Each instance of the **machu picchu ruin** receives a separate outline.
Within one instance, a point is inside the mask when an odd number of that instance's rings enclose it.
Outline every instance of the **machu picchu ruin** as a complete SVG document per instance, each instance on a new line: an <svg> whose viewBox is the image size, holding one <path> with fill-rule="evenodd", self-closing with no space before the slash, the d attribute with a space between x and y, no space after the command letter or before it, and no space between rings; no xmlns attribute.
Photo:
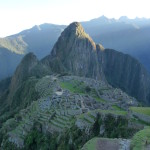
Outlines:
<svg viewBox="0 0 150 150"><path fill-rule="evenodd" d="M115 118L117 117L128 119L128 124L132 130L138 130L142 128L142 124L138 129L134 129L135 122L132 121L133 116L130 109L132 106L137 107L138 103L136 99L129 96L125 93L119 89L114 88L107 83L101 81L97 81L93 79L83 77L73 76L47 75L39 79L38 80L34 87L40 98L33 102L27 108L22 110L16 115L12 121L15 126L9 130L9 125L6 125L6 129L5 128L5 122L3 127L1 130L6 130L6 131L7 137L2 143L2 148L5 143L10 142L20 149L25 147L25 140L28 135L35 127L38 131L37 124L42 128L40 129L43 134L52 134L59 133L63 134L67 130L75 126L80 130L85 132L85 134L89 135L97 119L97 115L100 115L102 119L102 124L99 128L103 130L98 132L102 134L106 133L105 128L103 123L106 121L105 118L110 115Z"/></svg>

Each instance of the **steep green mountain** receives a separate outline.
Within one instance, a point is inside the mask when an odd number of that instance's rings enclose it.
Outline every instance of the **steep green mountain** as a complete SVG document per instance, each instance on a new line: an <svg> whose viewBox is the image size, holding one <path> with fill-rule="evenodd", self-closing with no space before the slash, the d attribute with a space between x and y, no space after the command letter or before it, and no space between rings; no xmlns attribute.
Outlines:
<svg viewBox="0 0 150 150"><path fill-rule="evenodd" d="M37 79L35 78L38 78L42 76L50 73L50 71L47 67L40 63L40 62L37 58L33 53L28 53L30 54L25 55L21 62L18 66L12 78L9 78L1 81L0 84L0 114L2 114L7 111L7 113L3 115L5 116L0 117L1 122L5 117L6 119L13 115L19 110L27 106L34 100L38 97L38 95L35 90L34 87L35 83L36 85Z"/></svg>
<svg viewBox="0 0 150 150"><path fill-rule="evenodd" d="M85 33L83 27L78 23L71 23L73 24L69 25L61 35L56 43L53 48L50 56L48 56L42 60L44 63L49 64L53 71L58 72L69 72L76 75L89 77L98 78L96 79L104 78L101 66L99 65L98 60L96 49L99 49L99 52L104 49L101 45L96 45L89 35Z"/></svg>
<svg viewBox="0 0 150 150"><path fill-rule="evenodd" d="M54 46L50 55L43 59L43 63L47 64L52 70L59 73L62 72L67 72L71 73L75 75L90 77L96 79L100 79L107 80L112 86L120 88L129 94L135 97L139 100L147 104L150 104L150 75L142 65L135 59L128 55L115 51L116 50L104 49L100 44L95 44L93 40L85 33L83 28L82 28L81 24L77 23L73 23L67 27L62 33L60 37Z"/></svg>

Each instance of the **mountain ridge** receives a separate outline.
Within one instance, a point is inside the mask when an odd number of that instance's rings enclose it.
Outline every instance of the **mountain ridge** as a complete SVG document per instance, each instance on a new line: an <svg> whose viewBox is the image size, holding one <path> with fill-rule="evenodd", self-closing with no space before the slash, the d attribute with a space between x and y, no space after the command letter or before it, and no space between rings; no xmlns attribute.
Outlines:
<svg viewBox="0 0 150 150"><path fill-rule="evenodd" d="M86 36L83 38L79 38L86 34L81 32L81 36L76 36L76 32L73 32L73 36L70 31L79 29L76 28L76 23L74 23L75 26L71 25L63 31L61 35L56 43L53 48L50 55L43 59L43 63L48 64L54 72L61 71L66 71L74 74L75 75L89 77L96 79L100 79L107 80L112 85L120 88L129 94L136 97L136 98L145 102L146 104L150 104L150 96L149 98L150 92L149 93L150 85L150 76L147 72L143 65L142 65L135 59L130 56L114 50L106 49L97 45ZM59 68L58 71L54 69Z"/></svg>
<svg viewBox="0 0 150 150"><path fill-rule="evenodd" d="M85 30L96 43L103 43L104 48L112 48L117 50L131 55L139 60L146 67L148 71L150 71L149 64L149 46L150 48L149 41L150 37L149 36L149 27L150 23L149 19L140 18L130 19L110 19L104 16L92 20L81 23ZM9 68L7 70L0 66L0 72L4 72L0 74L0 80L5 78L11 76L24 55L29 52L34 52L37 56L39 60L49 54L49 52L52 48L57 40L57 39L61 33L66 27L65 25L43 24L41 25L37 25L29 29L23 31L17 34L9 36L0 40L1 45L0 52L1 53L0 58L1 60L0 65L5 64L5 68ZM7 63L3 60L4 54L7 61L8 59ZM4 49L9 52L3 52ZM9 64L11 64L11 68Z"/></svg>
<svg viewBox="0 0 150 150"><path fill-rule="evenodd" d="M32 70L32 75L37 75L42 76L41 75L52 72L60 73L67 73L79 76L83 76L92 78L97 79L102 79L106 81L115 87L120 88L132 96L136 97L137 99L146 104L150 104L150 95L149 91L150 87L150 78L149 74L145 69L137 60L133 58L128 55L108 49L104 49L103 45L96 44L92 39L84 30L80 23L74 22L67 27L61 34L53 48L50 54L40 61L38 59L35 66ZM28 71L30 69L27 69L27 73ZM19 77L15 77L16 79ZM30 56L31 54L27 55ZM12 80L13 82L13 77ZM14 85L16 84L11 84ZM16 88L11 88L14 89Z"/></svg>

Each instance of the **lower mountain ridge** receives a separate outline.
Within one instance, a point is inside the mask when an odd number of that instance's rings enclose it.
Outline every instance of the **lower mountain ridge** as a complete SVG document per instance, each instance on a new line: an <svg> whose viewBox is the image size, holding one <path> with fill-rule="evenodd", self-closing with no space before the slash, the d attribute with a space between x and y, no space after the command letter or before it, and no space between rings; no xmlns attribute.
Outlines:
<svg viewBox="0 0 150 150"><path fill-rule="evenodd" d="M75 22L69 25L63 32L54 46L50 55L39 61L33 53L27 54L22 60L11 79L7 79L0 82L0 149L5 150L76 150L80 149L85 150L97 150L102 147L106 150L111 147L112 150L149 149L150 145L150 140L149 136L150 130L150 108L141 106L150 104L150 78L144 67L135 59L128 55L110 49L106 49L100 44L95 44L88 34L85 33L80 23Z"/></svg>
<svg viewBox="0 0 150 150"><path fill-rule="evenodd" d="M21 60L27 53L32 52L40 59L46 56L52 48L57 39L66 26L62 25L46 24L42 24L39 26L35 26L30 29L25 30L17 34L9 36L4 38L0 38L0 80L4 79L4 78L12 76L15 71L16 67L18 66L21 61Z"/></svg>

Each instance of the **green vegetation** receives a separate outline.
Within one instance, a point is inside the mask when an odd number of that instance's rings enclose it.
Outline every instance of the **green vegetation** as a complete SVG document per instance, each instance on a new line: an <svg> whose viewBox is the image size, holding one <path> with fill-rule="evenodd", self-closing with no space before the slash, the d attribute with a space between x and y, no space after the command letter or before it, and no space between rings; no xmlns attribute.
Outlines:
<svg viewBox="0 0 150 150"><path fill-rule="evenodd" d="M97 100L96 101L104 103L105 103L107 102L103 99L98 97L93 97Z"/></svg>
<svg viewBox="0 0 150 150"><path fill-rule="evenodd" d="M15 108L16 110L17 106L19 110L22 108L24 108L31 104L31 102L37 100L39 97L38 92L36 92L35 88L35 84L36 84L38 80L35 78L30 78L24 82L23 83L14 95L13 98L13 102L11 106L11 108Z"/></svg>
<svg viewBox="0 0 150 150"><path fill-rule="evenodd" d="M78 80L74 80L71 82L60 82L60 86L64 89L68 89L70 92L74 93L87 94L91 96L97 101L102 103L106 103L106 101L98 96L98 95L95 89L94 88L90 88L90 87L85 85L84 82L80 81L82 82L76 81Z"/></svg>
<svg viewBox="0 0 150 150"><path fill-rule="evenodd" d="M49 149L60 150L74 150L81 149L86 142L90 140L87 145L86 147L89 149L95 149L96 143L96 138L93 137L103 137L116 138L121 137L125 138L130 137L132 132L131 131L128 127L128 120L123 116L118 116L117 118L110 114L106 115L105 119L103 121L102 117L103 118L100 114L94 119L96 120L94 124L91 127L89 131L89 134L86 134L85 130L80 130L75 124L75 119L72 124L72 125L69 129L65 129L63 130L65 131L58 135L57 133L53 134L54 135L48 134L50 135L45 135L38 129L40 129L39 126L37 131L35 127L27 136L25 140L25 149L29 149L34 150L38 149L45 150ZM100 127L103 123L104 124L105 132L104 134L100 135L100 130L99 132ZM82 114L80 117L84 117Z"/></svg>
<svg viewBox="0 0 150 150"><path fill-rule="evenodd" d="M116 105L112 105L112 109L113 108L118 111L122 111L125 110L120 107Z"/></svg>
<svg viewBox="0 0 150 150"><path fill-rule="evenodd" d="M49 137L34 129L34 130L30 132L27 136L25 140L25 149L28 150L28 149L33 150L38 150L36 149L44 150L48 150L49 148Z"/></svg>
<svg viewBox="0 0 150 150"><path fill-rule="evenodd" d="M133 117L135 118L131 118L130 121L136 123L143 125L150 126L150 123L144 121L135 116Z"/></svg>
<svg viewBox="0 0 150 150"><path fill-rule="evenodd" d="M150 117L150 107L130 107L130 110L134 112L146 115L149 115Z"/></svg>
<svg viewBox="0 0 150 150"><path fill-rule="evenodd" d="M24 82L21 85L15 94L14 93L13 99L13 103L11 103L9 107L4 105L3 110L0 110L0 114L3 114L0 117L0 128L2 125L2 123L6 121L6 120L11 121L7 119L9 119L15 117L15 114L17 119L19 119L20 118L16 115L19 111L20 110L25 108L31 104L31 102L32 102L38 99L39 95L38 94L35 90L35 85L37 81L37 79L35 78L31 78L29 79ZM7 121L6 124L3 124L7 126L3 130L7 131L7 127L8 129L12 129L13 125L14 126L11 122L11 128L7 125ZM2 134L4 133L0 133L1 134L0 139L0 143L2 142L1 139L1 137L4 135ZM7 99L7 96L9 95L6 95L5 99ZM1 132L1 129L0 131Z"/></svg>
<svg viewBox="0 0 150 150"><path fill-rule="evenodd" d="M74 83L66 82L61 82L60 85L63 89L67 89L71 92L74 93L78 93L83 94L84 93L84 89L82 88L83 86L82 85L78 86L73 84Z"/></svg>
<svg viewBox="0 0 150 150"><path fill-rule="evenodd" d="M150 128L145 128L147 129L144 129L136 133L133 138L131 144L131 149L134 150L143 150L149 143L150 145Z"/></svg>
<svg viewBox="0 0 150 150"><path fill-rule="evenodd" d="M84 149L82 150L96 150L96 147L98 138L94 138L90 140L84 145Z"/></svg>
<svg viewBox="0 0 150 150"><path fill-rule="evenodd" d="M118 137L126 138L130 136L131 136L130 133L130 129L128 127L128 122L127 118L121 117L123 116L118 116L117 119L110 114L108 114L105 119L104 122L106 135L105 136L109 138L120 138Z"/></svg>
<svg viewBox="0 0 150 150"><path fill-rule="evenodd" d="M86 139L82 137L86 135L84 134L83 134L81 130L77 129L74 125L71 129L64 131L59 137L58 133L52 134L54 135L49 134L49 135L44 134L38 130L35 129L30 132L27 136L25 140L25 148L23 149L28 150L28 149L32 150L38 150L36 149L45 150L74 150L79 149L79 146L83 141L84 143L88 140L84 140ZM72 139L74 143L70 143L69 140Z"/></svg>
<svg viewBox="0 0 150 150"><path fill-rule="evenodd" d="M3 145L3 146L5 149L6 150L20 150L20 148L18 148L12 143L11 143L7 140L5 141L4 139L8 138L7 137L7 136L3 138L4 142Z"/></svg>
<svg viewBox="0 0 150 150"><path fill-rule="evenodd" d="M102 113L108 114L121 115L127 115L127 112L122 110L121 111L117 110L105 110L97 109L99 110L95 110Z"/></svg>

